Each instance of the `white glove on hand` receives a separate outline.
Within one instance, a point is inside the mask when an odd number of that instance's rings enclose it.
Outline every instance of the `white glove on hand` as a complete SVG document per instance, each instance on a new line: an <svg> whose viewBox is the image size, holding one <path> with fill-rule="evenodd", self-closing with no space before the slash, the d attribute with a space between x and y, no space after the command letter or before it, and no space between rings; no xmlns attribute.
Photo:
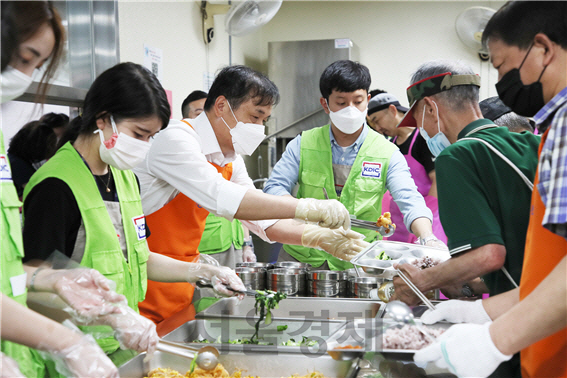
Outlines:
<svg viewBox="0 0 567 378"><path fill-rule="evenodd" d="M252 247L248 246L243 246L242 249L243 258L243 262L257 262L257 258Z"/></svg>
<svg viewBox="0 0 567 378"><path fill-rule="evenodd" d="M138 314L132 309L125 306L120 314L113 314L105 316L102 320L105 324L111 326L115 332L114 336L119 341L121 349L131 349L140 352L147 351L147 355L150 356L155 352L159 339L156 330L156 325L150 320Z"/></svg>
<svg viewBox="0 0 567 378"><path fill-rule="evenodd" d="M54 270L53 273L46 277L46 280L55 280L53 286L54 292L60 296L71 308L75 312L74 317L79 318L81 322L87 323L101 316L114 313L120 313L120 307L128 306L125 296L116 293L110 286L110 281L100 273L93 269L77 268L79 269L58 270Z"/></svg>
<svg viewBox="0 0 567 378"><path fill-rule="evenodd" d="M423 238L419 237L416 242L416 244L424 245L440 249L448 250L448 249L447 245L437 238L435 235L432 234L428 236Z"/></svg>
<svg viewBox="0 0 567 378"><path fill-rule="evenodd" d="M246 289L243 283L234 270L224 266L218 267L207 264L191 263L189 268L187 281L193 283L201 279L209 280L213 286L213 289L216 294L226 297L238 295L242 299L244 294L238 294L231 290L227 289L227 286L236 291L245 291Z"/></svg>
<svg viewBox="0 0 567 378"><path fill-rule="evenodd" d="M488 377L503 362L511 359L512 355L503 355L494 344L490 335L489 328L491 323L487 323L483 325L470 324L454 325L439 337L435 343L427 347L416 352L414 356L414 361L418 363L426 363L431 361L441 368L448 368L452 373L462 377ZM473 357L475 361L481 361L481 363L471 363Z"/></svg>
<svg viewBox="0 0 567 378"><path fill-rule="evenodd" d="M51 359L55 362L56 370L64 376L69 377L94 378L119 378L119 373L117 368L101 349L91 335L78 336L78 340L74 341L70 346L58 351L48 351Z"/></svg>
<svg viewBox="0 0 567 378"><path fill-rule="evenodd" d="M455 300L451 300L442 302L435 306L435 311L427 310L421 317L421 321L425 324L432 324L440 321L445 320L451 323L463 323L484 324L492 321L492 320L485 310L481 300L477 300L473 302L469 301Z"/></svg>
<svg viewBox="0 0 567 378"><path fill-rule="evenodd" d="M349 261L361 251L369 245L364 239L364 235L351 230L346 231L342 228L335 230L328 229L313 225L306 225L302 235L302 246L321 249L330 254L342 260Z"/></svg>
<svg viewBox="0 0 567 378"><path fill-rule="evenodd" d="M320 226L335 229L342 227L347 230L350 229L350 216L348 211L343 204L336 200L320 200L309 198L300 198L296 209L295 218L299 220L317 223Z"/></svg>
<svg viewBox="0 0 567 378"><path fill-rule="evenodd" d="M0 378L27 378L20 372L18 363L16 361L0 352L1 361Z"/></svg>

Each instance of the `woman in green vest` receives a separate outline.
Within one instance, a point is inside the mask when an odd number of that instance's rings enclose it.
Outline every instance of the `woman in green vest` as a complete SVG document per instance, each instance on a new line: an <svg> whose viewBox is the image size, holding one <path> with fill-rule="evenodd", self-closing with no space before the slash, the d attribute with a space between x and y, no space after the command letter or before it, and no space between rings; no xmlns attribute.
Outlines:
<svg viewBox="0 0 567 378"><path fill-rule="evenodd" d="M72 292L78 293L81 288L79 281L94 289L84 295L91 297L90 305L96 305L96 289L100 289L93 280L97 277L86 270L52 272L48 269L42 269L42 278L38 277L38 270L30 268L24 269L22 265L23 249L19 209L21 205L11 178L11 172L4 145L4 138L0 130L0 261L1 312L1 338L2 376L17 377L40 377L44 375L44 365L34 348L47 352L57 361L59 370L74 376L118 377L118 371L95 343L83 335L32 311L26 307L27 288L31 285L37 289L57 293L78 311L86 315L85 299L77 301ZM61 55L64 41L64 30L57 12L49 2L16 2L3 1L1 5L2 43L1 62L1 103L8 102L24 93L32 81L31 74L51 58L42 80L42 87L55 71Z"/></svg>
<svg viewBox="0 0 567 378"><path fill-rule="evenodd" d="M140 188L137 178L130 169L143 161L150 146L150 139L169 123L170 109L165 92L158 80L149 70L135 63L121 63L105 71L94 81L85 98L81 116L74 119L60 142L61 146L55 155L32 176L24 191L24 246L26 253L25 261L35 265L40 261L46 261L55 249L85 267L94 268L116 284L116 292L125 296L131 309L137 313L139 301L144 300L148 279L163 282L194 282L202 278L211 280L218 292L228 296L236 294L226 289L244 290L244 286L234 271L228 268L180 261L149 252L146 240L147 233L140 195ZM111 315L81 328L85 332L96 334L98 343L106 353L113 353L121 346L141 350L135 345L125 345L120 337L120 325L112 321L117 317ZM144 346L155 347L157 336L154 328L146 328L141 338L131 334L131 341L144 340ZM42 214L50 214L50 222L42 221ZM117 364L123 355L111 357Z"/></svg>

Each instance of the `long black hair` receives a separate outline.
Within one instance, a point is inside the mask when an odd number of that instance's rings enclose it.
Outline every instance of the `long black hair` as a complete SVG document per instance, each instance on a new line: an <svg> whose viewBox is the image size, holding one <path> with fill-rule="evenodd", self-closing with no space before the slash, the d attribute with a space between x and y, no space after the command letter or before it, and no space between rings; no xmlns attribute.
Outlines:
<svg viewBox="0 0 567 378"><path fill-rule="evenodd" d="M116 65L100 74L91 86L85 98L81 116L74 119L59 142L59 147L69 141L74 142L79 135L90 135L97 129L96 120L112 115L117 123L122 119L129 118L137 119L157 116L162 124L162 129L167 127L171 112L165 91L154 74L142 66L131 62L127 62Z"/></svg>

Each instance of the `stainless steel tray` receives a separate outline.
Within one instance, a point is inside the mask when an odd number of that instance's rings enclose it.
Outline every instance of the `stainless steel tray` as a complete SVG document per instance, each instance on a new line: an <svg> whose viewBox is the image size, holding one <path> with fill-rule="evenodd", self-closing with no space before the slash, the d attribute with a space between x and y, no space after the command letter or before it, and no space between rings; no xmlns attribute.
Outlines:
<svg viewBox="0 0 567 378"><path fill-rule="evenodd" d="M296 354L253 354L235 353L225 354L221 353L218 360L227 370L231 374L238 370L242 370L244 374L248 374L264 378L272 378L289 377L293 375L305 375L316 370L329 378L343 378L351 365L351 361L336 361L326 355L320 356L315 359ZM150 370L161 367L174 369L184 375L188 369L191 361L175 355L157 352L148 363L143 363L144 353L137 356L120 367L119 371L121 378L143 378Z"/></svg>
<svg viewBox="0 0 567 378"><path fill-rule="evenodd" d="M346 323L330 336L326 339L326 348L328 353L333 353L335 358L346 360L361 356L367 352L376 352L400 360L412 360L414 353L418 350L404 349L387 349L383 348L382 336L385 331L390 328L401 327L401 325L393 320L388 318L381 319L359 319ZM424 326L428 328L436 328L447 329L454 324L443 322L440 323ZM346 346L354 346L360 349L339 349ZM421 320L415 319L416 324L422 325Z"/></svg>
<svg viewBox="0 0 567 378"><path fill-rule="evenodd" d="M276 319L269 325L261 324L259 334L261 341L274 345L240 344L228 344L229 340L249 338L254 334L255 319L237 318L225 316L207 319L197 319L186 323L162 338L166 340L189 344L196 340L207 340L220 351L233 352L270 352L320 354L326 352L318 347L281 346L281 343L290 340L301 341L303 336L309 337L324 346L327 338L345 324L344 322L317 321L293 319L280 320ZM287 330L281 331L277 330L277 326L287 326ZM204 345L195 343L192 345Z"/></svg>
<svg viewBox="0 0 567 378"><path fill-rule="evenodd" d="M369 246L355 256L350 262L355 265L360 266L365 272L369 274L391 278L395 273L394 264L404 260L407 262L412 262L424 256L428 256L438 258L442 261L446 261L451 257L448 251L427 246L422 246L417 244L389 241L384 241L380 240L370 244ZM391 258L391 260L380 260L376 258L383 252Z"/></svg>
<svg viewBox="0 0 567 378"><path fill-rule="evenodd" d="M341 322L358 318L374 318L377 314L380 318L383 312L382 307L384 303L373 300L349 298L297 297L289 298L289 297L279 302L279 308L272 310L272 319L301 319L317 321L325 320ZM236 298L226 298L222 299L196 315L197 318L211 318L225 316L229 315L233 317L251 319L255 318L254 302L254 298L250 297L245 297L240 304Z"/></svg>

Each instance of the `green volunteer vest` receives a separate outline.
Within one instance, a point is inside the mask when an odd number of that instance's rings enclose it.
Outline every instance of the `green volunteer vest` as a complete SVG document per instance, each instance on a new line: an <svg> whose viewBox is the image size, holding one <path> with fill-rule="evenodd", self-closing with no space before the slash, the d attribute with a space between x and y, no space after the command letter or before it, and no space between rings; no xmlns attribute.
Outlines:
<svg viewBox="0 0 567 378"><path fill-rule="evenodd" d="M71 144L67 143L32 176L24 191L24 199L37 184L50 177L57 178L65 182L73 193L79 208L86 233L85 253L80 264L85 267L96 269L107 278L116 283L116 292L125 295L131 308L138 311L138 303L144 299L147 287L147 264L149 253L145 238L145 222L136 178L131 171L111 168L119 200L127 247L128 263L124 257L115 230L96 184L94 177L80 156ZM109 354L119 348L118 342L112 337L103 337L114 332L107 326L80 327L83 331L92 333L103 350Z"/></svg>
<svg viewBox="0 0 567 378"><path fill-rule="evenodd" d="M207 218L205 228L198 249L200 253L207 254L214 254L227 251L233 243L235 249L241 249L243 242L243 233L241 221L235 220L231 222L224 218L210 213Z"/></svg>
<svg viewBox="0 0 567 378"><path fill-rule="evenodd" d="M301 140L299 173L298 177L299 189L296 198L306 198L325 199L323 189L325 188L330 199L337 199L345 205L351 215L355 215L357 219L372 221L376 221L381 214L381 206L382 198L386 190L385 184L390 157L398 148L374 131L370 129L361 147L353 164L340 198L336 195L332 162L332 152L329 140L329 125L303 132ZM298 260L319 268L326 260L332 270L343 270L353 267L350 263L343 261L321 250L292 245L284 245L285 251ZM365 235L365 240L369 242L376 240L379 236L378 232L353 227L354 230Z"/></svg>
<svg viewBox="0 0 567 378"><path fill-rule="evenodd" d="M14 297L10 278L23 275L24 271L22 264L22 259L24 255L21 224L19 208L21 204L11 178L11 170L5 149L2 131L0 131L0 240L1 251L0 282L2 293L26 307L27 291ZM43 363L36 351L25 346L7 341L1 341L0 346L3 353L17 361L21 372L27 377L37 377L44 375L44 368Z"/></svg>

